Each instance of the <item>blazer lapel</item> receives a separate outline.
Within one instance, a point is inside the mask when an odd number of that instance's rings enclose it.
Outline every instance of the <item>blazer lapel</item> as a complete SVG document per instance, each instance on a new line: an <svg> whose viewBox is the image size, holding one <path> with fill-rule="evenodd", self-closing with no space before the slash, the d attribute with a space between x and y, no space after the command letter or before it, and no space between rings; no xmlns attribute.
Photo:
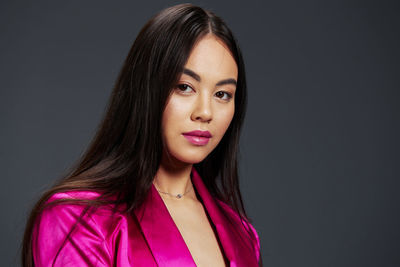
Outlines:
<svg viewBox="0 0 400 267"><path fill-rule="evenodd" d="M252 246L251 242L247 239L247 235L239 218L233 210L226 204L212 197L195 168L192 168L192 181L195 187L202 199L204 206L216 228L218 236L220 240L225 253L230 262L230 267L242 267L258 266L258 264L254 254L251 250ZM228 213L230 217L227 217Z"/></svg>
<svg viewBox="0 0 400 267"><path fill-rule="evenodd" d="M184 240L173 220L167 208L153 184L142 206L134 211L137 218L148 245L158 266L191 266L195 267L196 265Z"/></svg>
<svg viewBox="0 0 400 267"><path fill-rule="evenodd" d="M158 266L190 266L195 267L196 265L184 240L173 220L161 197L153 184L143 204L134 211L143 234ZM204 207L208 213L213 224L215 225L218 237L221 242L222 248L230 263L230 267L243 267L258 266L257 262L251 250L251 245L245 235L244 229L238 218L230 207L224 203L212 197L195 168L193 166L191 174L192 182L203 202Z"/></svg>

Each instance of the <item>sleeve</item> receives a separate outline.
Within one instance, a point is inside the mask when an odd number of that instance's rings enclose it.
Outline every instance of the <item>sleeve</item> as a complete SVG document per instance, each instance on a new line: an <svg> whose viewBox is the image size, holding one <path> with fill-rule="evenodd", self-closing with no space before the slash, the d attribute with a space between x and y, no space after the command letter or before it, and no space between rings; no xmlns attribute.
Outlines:
<svg viewBox="0 0 400 267"><path fill-rule="evenodd" d="M260 242L258 234L256 230L251 223L248 222L248 224L256 239L254 243L253 242L254 249L256 253L257 261L260 265L261 266L262 266L260 260L261 262L261 257L260 252L261 254L260 247Z"/></svg>
<svg viewBox="0 0 400 267"><path fill-rule="evenodd" d="M85 215L78 223L78 221L84 209L83 205L60 204L56 204L46 208L38 217L35 223L32 236L32 245L34 264L39 267L48 266L111 266L111 257L101 230L94 220Z"/></svg>

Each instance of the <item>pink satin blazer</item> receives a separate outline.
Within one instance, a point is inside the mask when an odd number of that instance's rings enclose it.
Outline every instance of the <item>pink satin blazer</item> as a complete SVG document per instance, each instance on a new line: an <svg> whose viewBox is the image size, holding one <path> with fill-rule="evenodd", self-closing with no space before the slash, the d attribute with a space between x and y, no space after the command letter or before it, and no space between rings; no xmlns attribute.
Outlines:
<svg viewBox="0 0 400 267"><path fill-rule="evenodd" d="M75 224L85 206L80 205L68 204L58 204L45 209L37 219L33 233L33 253L35 266L147 266L196 266L187 246L157 190L153 184L146 199L139 209L135 210L135 216L129 216L125 213L120 212L112 213L111 208L101 207L89 215L85 215L80 224ZM236 213L227 205L218 200L214 199L208 191L196 170L192 167L192 183L200 196L213 225L215 225L217 235L221 243L223 252L231 266L246 267L258 266L260 254L260 247L259 238L255 229L250 223L246 223L256 236L257 240L252 242L247 238L247 234ZM83 198L88 199L98 197L99 193L88 191L71 192L59 193L52 196L49 201L64 198ZM225 217L221 209L228 213L230 218ZM69 237L67 235L75 225Z"/></svg>

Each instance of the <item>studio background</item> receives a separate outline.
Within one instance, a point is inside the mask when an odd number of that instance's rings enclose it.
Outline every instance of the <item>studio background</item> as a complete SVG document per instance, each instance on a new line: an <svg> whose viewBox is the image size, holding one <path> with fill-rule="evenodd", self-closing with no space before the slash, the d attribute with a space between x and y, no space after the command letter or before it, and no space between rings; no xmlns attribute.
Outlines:
<svg viewBox="0 0 400 267"><path fill-rule="evenodd" d="M261 239L262 253L265 266L291 267L330 266L400 266L400 221L399 166L400 132L399 85L400 55L399 50L400 10L398 1L312 1L278 0L272 1L209 1L191 2L214 11L228 23L241 45L247 69L249 105L241 143L240 167L242 191L246 208ZM28 212L41 193L66 172L84 151L95 132L124 59L139 30L153 14L179 1L11 1L0 3L0 74L1 82L0 101L1 191L0 252L1 266L19 266L20 244Z"/></svg>

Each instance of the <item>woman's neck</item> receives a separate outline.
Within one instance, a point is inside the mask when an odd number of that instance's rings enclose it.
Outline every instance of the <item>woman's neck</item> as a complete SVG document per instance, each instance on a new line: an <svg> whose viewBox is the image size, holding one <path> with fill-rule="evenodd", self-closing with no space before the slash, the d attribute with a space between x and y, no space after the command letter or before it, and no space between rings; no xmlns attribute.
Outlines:
<svg viewBox="0 0 400 267"><path fill-rule="evenodd" d="M188 193L184 195L184 198L196 198L194 190L192 190L193 185L192 184L190 176L193 164L187 164L178 168L176 167L167 166L163 164L161 164L157 172L153 182L157 190L171 194L171 195L166 194L170 198L174 198L172 195L176 196L176 195L181 194ZM188 192L186 191L191 190Z"/></svg>

